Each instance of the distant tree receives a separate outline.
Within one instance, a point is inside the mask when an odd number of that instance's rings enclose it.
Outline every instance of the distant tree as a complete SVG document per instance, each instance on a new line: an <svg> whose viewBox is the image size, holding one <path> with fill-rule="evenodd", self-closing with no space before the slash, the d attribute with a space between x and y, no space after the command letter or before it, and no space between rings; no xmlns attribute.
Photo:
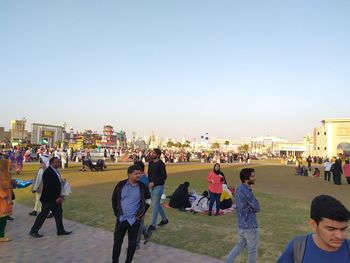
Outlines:
<svg viewBox="0 0 350 263"><path fill-rule="evenodd" d="M216 142L214 143L213 143L211 147L214 149L219 149L220 148L220 144Z"/></svg>
<svg viewBox="0 0 350 263"><path fill-rule="evenodd" d="M170 148L176 145L174 143L173 141L168 141L167 143L167 147Z"/></svg>
<svg viewBox="0 0 350 263"><path fill-rule="evenodd" d="M250 147L246 144L242 145L241 144L238 148L239 152L243 152L244 153L248 152L249 148Z"/></svg>
<svg viewBox="0 0 350 263"><path fill-rule="evenodd" d="M182 147L187 148L191 147L190 146L190 144L186 143L182 144Z"/></svg>
<svg viewBox="0 0 350 263"><path fill-rule="evenodd" d="M180 142L176 142L175 145L175 147L180 148L182 147L182 144Z"/></svg>

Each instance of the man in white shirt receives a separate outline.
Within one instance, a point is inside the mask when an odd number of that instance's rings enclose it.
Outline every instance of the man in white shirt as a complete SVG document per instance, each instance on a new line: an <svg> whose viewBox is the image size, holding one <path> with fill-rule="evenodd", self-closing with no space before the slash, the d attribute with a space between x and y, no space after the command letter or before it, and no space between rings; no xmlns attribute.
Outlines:
<svg viewBox="0 0 350 263"><path fill-rule="evenodd" d="M34 180L32 188L32 193L34 193L36 194L36 198L34 207L32 212L28 213L30 214L28 215L37 216L37 214L41 212L42 207L40 199L42 191L43 186L42 181L42 176L46 168L46 165L40 157L40 165L41 165Z"/></svg>
<svg viewBox="0 0 350 263"><path fill-rule="evenodd" d="M324 180L329 181L330 181L331 171L330 173L332 165L332 164L329 160L328 158L327 158L324 163Z"/></svg>

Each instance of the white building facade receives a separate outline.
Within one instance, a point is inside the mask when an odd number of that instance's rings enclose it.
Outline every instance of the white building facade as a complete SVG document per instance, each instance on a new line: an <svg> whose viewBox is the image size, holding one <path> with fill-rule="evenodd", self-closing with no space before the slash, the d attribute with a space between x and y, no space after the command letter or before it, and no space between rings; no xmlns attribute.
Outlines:
<svg viewBox="0 0 350 263"><path fill-rule="evenodd" d="M320 127L314 128L314 147L313 151L314 155L324 157L330 157L342 155L342 156L349 157L350 155L350 119L326 119L321 122L322 124Z"/></svg>
<svg viewBox="0 0 350 263"><path fill-rule="evenodd" d="M64 136L63 138L64 127L60 126L45 124L34 123L32 124L31 143L34 144L47 144L52 147L53 146L57 143L62 143Z"/></svg>

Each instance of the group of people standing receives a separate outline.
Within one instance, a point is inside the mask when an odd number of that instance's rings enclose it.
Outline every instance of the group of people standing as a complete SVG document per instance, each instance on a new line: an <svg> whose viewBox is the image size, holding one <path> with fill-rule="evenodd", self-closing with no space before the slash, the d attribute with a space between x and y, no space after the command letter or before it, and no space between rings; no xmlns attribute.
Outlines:
<svg viewBox="0 0 350 263"><path fill-rule="evenodd" d="M342 175L344 175L346 179L348 184L350 184L350 164L349 159L346 159L344 165L342 165L342 159L338 158L333 162L333 163L327 159L325 160L324 165L324 180L329 181L330 181L331 173L333 174L333 180L334 184L339 185L341 185L341 179Z"/></svg>
<svg viewBox="0 0 350 263"><path fill-rule="evenodd" d="M150 155L151 159L148 166L148 172L146 176L143 163L138 161L127 169L128 178L119 182L114 189L112 196L112 205L116 221L112 259L113 263L119 262L119 258L124 236L128 231L128 243L126 263L132 262L135 251L139 246L142 233L145 238L145 243L147 242L157 226L163 226L170 223L161 204L161 199L164 189L164 185L167 178L166 166L160 158L161 154L161 150L155 147ZM146 228L143 221L145 214L152 202L153 210L151 224ZM161 216L161 220L157 225L157 219L159 213Z"/></svg>
<svg viewBox="0 0 350 263"><path fill-rule="evenodd" d="M48 166L42 164L38 172L37 177L40 176L41 182L33 186L33 192L37 192L35 208L38 212L35 222L30 231L29 235L35 238L39 238L44 236L38 233L38 232L51 211L56 222L57 234L58 236L63 235L68 235L72 233L71 231L66 231L63 226L62 219L62 203L64 199L65 192L64 191L66 183L65 179L61 177L58 169L61 165L60 160L56 157L54 157L49 160ZM0 158L0 241L10 241L11 239L5 236L5 230L6 224L13 212L13 201L14 197L13 190L15 184L11 177L10 164L10 160L4 158Z"/></svg>
<svg viewBox="0 0 350 263"><path fill-rule="evenodd" d="M334 185L341 185L341 181L342 175L344 175L348 184L350 184L350 163L349 159L345 159L344 164L341 158L336 158L334 157L332 162L330 159L326 158L323 164L324 170L324 180L326 181L330 181L332 176ZM312 166L311 165L311 157L307 158L308 167L303 166L299 163L297 167L296 168L296 175L307 176L311 176ZM317 177L321 177L321 172L319 168L315 167L314 171L312 174L312 176Z"/></svg>
<svg viewBox="0 0 350 263"><path fill-rule="evenodd" d="M332 174L333 176L333 183L336 185L341 185L341 181L342 175L344 175L348 184L350 184L350 164L349 159L345 159L344 165L341 158L335 158L334 156L333 160L335 161L330 161L327 157L325 160L324 165L323 163L324 169L324 180L326 181L330 181L331 177Z"/></svg>

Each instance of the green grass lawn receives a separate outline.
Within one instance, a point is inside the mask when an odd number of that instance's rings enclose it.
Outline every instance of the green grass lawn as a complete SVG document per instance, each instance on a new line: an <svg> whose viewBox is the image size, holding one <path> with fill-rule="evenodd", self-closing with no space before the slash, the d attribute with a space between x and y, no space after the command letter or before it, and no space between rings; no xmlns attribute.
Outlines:
<svg viewBox="0 0 350 263"><path fill-rule="evenodd" d="M254 192L261 204L261 211L258 215L260 230L259 262L275 262L288 241L295 235L309 232L307 225L310 201L315 195L323 193L330 194L339 198L348 208L350 204L349 192L350 186L345 185L339 186L324 182L322 179L294 176L294 167L265 163L248 164L256 169L257 178ZM236 218L234 213L218 217L209 217L202 214L196 214L180 212L174 209L165 209L170 224L157 230L152 238L153 242L219 258L224 259L236 242ZM115 221L111 206L111 195L116 183L126 177L127 164L109 165L106 172L78 172L79 166L74 164L67 169L61 170L61 174L68 179L72 187L73 193L69 196L64 204L64 217L91 226L112 231L114 230ZM167 165L168 177L165 190L166 195L170 195L180 183L188 180L191 184L190 188L200 193L207 188L206 178L208 171L212 169L212 164L191 163L191 164ZM239 172L243 165L223 165L222 169L230 185L237 186L240 182L238 176ZM30 207L34 205L34 196L28 188L16 190L17 201ZM24 174L18 177L26 179L34 178L38 164L27 164L24 168ZM246 254L239 257L238 262L246 262ZM150 222L151 213L147 212L146 225Z"/></svg>

